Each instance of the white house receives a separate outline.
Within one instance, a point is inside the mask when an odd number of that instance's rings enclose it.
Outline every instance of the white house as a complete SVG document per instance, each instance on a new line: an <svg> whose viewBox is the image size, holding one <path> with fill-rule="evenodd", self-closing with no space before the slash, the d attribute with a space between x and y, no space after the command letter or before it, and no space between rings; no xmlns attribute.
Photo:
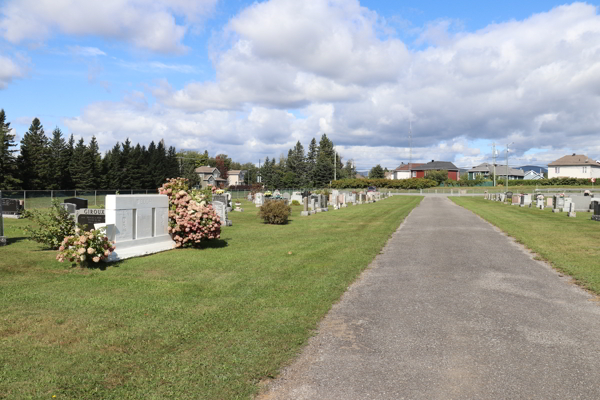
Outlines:
<svg viewBox="0 0 600 400"><path fill-rule="evenodd" d="M244 185L244 182L246 170L231 170L227 172L228 186Z"/></svg>
<svg viewBox="0 0 600 400"><path fill-rule="evenodd" d="M220 173L218 169L214 167L206 166L195 168L195 172L199 175L202 189L209 185L219 187L225 184L227 180L220 177Z"/></svg>
<svg viewBox="0 0 600 400"><path fill-rule="evenodd" d="M408 179L412 177L416 177L416 171L412 174L411 168L419 167L423 165L422 163L418 163L406 164L403 163L395 169L391 178L389 179Z"/></svg>
<svg viewBox="0 0 600 400"><path fill-rule="evenodd" d="M584 155L578 155L574 153L572 155L568 155L561 158L548 164L548 178L565 177L586 179L595 178L600 178L600 162L594 160Z"/></svg>
<svg viewBox="0 0 600 400"><path fill-rule="evenodd" d="M528 170L530 171L525 172L524 178L522 179L527 180L536 180L543 179L544 177L543 173L540 173L532 170Z"/></svg>

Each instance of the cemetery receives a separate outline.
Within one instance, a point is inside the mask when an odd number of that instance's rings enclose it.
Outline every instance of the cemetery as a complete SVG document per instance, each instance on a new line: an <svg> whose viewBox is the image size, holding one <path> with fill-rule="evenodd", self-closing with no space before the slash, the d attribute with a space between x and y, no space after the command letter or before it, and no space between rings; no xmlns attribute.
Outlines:
<svg viewBox="0 0 600 400"><path fill-rule="evenodd" d="M5 235L9 244L2 249L3 284L11 294L0 299L7 322L3 345L18 355L10 360L10 397L22 398L27 393L37 397L50 393L64 398L99 397L140 398L150 391L158 393L167 388L153 377L157 374L168 377L169 394L178 398L245 398L257 390L255 382L267 372L274 375L283 361L291 358L310 335L316 323L378 252L408 213L418 204L421 198L399 196L388 198L382 193L376 203L349 208L362 195L343 190L337 193L337 209L333 197L319 193L280 194L279 199L258 194L235 202L244 212L227 211L233 204L227 194L213 196L211 208L218 201L219 235L207 224L196 234L213 235L213 239L201 239L196 246L185 246L183 237L164 235L165 197L178 202L179 217L176 227L184 230L189 211L206 209L209 203L193 205L190 194L177 191L175 182L164 189L166 195L121 195L108 197L104 208L90 208L84 204L64 203L57 206L83 226L79 238L88 228L104 226L115 247L106 262L92 263L89 268L71 268L70 264L56 261L57 252L25 238L22 228L31 223L28 219L3 218ZM255 201L289 203L293 197L303 201L294 207L286 225L265 224L257 217L260 207L251 207ZM130 376L135 384L120 384L121 376ZM311 214L309 218L301 217L305 204ZM223 368L219 381L213 380L214 372ZM56 374L61 370L69 370L69 374ZM26 375L28 384L19 384ZM123 351L134 352L122 358Z"/></svg>

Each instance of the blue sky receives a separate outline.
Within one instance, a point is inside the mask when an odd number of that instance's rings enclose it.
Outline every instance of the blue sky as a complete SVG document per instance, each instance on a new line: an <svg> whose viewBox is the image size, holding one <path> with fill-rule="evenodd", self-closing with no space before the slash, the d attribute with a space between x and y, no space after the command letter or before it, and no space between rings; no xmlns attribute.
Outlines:
<svg viewBox="0 0 600 400"><path fill-rule="evenodd" d="M266 157L280 157L299 139L307 148L310 139L328 133L345 160L353 159L360 170L378 164L392 169L409 158L408 125L412 122L413 161L446 160L465 168L491 160L491 143L496 143L503 158L506 144L514 142L510 165L545 164L573 151L600 159L600 20L596 3L565 3L553 1L455 2L421 1L417 3L343 0L325 1L272 0L265 2L201 0L109 1L100 3L71 0L56 4L50 0L8 0L0 3L0 103L20 139L34 117L40 118L48 135L55 126L88 140L95 134L103 151L126 138L144 144L164 138L168 146L227 154L239 162L255 162Z"/></svg>

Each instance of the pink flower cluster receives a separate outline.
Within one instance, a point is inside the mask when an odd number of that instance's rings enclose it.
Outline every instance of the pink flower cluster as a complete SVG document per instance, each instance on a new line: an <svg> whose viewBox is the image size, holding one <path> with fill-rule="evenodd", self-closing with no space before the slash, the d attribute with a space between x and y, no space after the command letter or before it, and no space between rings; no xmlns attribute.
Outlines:
<svg viewBox="0 0 600 400"><path fill-rule="evenodd" d="M169 232L176 243L176 247L187 247L196 246L205 240L220 238L221 224L220 219L213 209L211 205L207 205L202 195L197 192L188 192L187 180L183 178L171 179L159 189L159 194L166 194L169 198L170 207L169 212Z"/></svg>
<svg viewBox="0 0 600 400"><path fill-rule="evenodd" d="M76 229L75 235L65 237L62 242L56 258L60 262L64 262L67 260L72 263L82 266L87 266L90 262L97 263L107 258L115 248L115 244L110 242L104 233L104 228L87 232Z"/></svg>

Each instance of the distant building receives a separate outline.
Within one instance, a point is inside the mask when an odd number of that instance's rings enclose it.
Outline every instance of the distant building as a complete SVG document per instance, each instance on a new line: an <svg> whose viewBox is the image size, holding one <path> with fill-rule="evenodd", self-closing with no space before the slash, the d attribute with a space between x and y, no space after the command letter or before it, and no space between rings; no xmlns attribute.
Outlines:
<svg viewBox="0 0 600 400"><path fill-rule="evenodd" d="M594 160L584 155L578 155L574 153L572 155L568 155L548 164L548 178L562 177L579 178L587 179L592 178L600 178L600 162Z"/></svg>
<svg viewBox="0 0 600 400"><path fill-rule="evenodd" d="M468 170L468 180L474 180L478 177L482 177L487 179L491 179L494 173L494 164L486 163L482 163ZM508 167L508 180L520 180L524 179L525 174L523 170L514 168ZM506 165L496 164L495 169L496 179L506 179L507 171Z"/></svg>
<svg viewBox="0 0 600 400"><path fill-rule="evenodd" d="M203 166L195 169L195 171L198 175L200 179L201 187L204 188L210 185L218 187L223 186L227 183L227 180L220 177L220 173L218 169L214 167L207 166Z"/></svg>
<svg viewBox="0 0 600 400"><path fill-rule="evenodd" d="M431 162L415 167L411 164L411 173L412 177L421 178L425 178L428 172L437 170L438 171L444 170L448 171L448 179L456 181L460 180L459 169L452 162L442 161L438 161L432 160Z"/></svg>
<svg viewBox="0 0 600 400"><path fill-rule="evenodd" d="M544 175L541 173L531 170L525 172L523 180L535 180L544 179Z"/></svg>
<svg viewBox="0 0 600 400"><path fill-rule="evenodd" d="M244 184L245 174L248 172L245 170L231 170L227 172L228 178L227 176L228 186L233 186L242 185Z"/></svg>
<svg viewBox="0 0 600 400"><path fill-rule="evenodd" d="M410 170L419 167L423 165L422 163L416 163L406 164L402 163L401 165L396 168L393 172L393 178L391 179L408 179L412 177L417 177L416 176L416 171L414 171L414 176L413 176L413 172Z"/></svg>

